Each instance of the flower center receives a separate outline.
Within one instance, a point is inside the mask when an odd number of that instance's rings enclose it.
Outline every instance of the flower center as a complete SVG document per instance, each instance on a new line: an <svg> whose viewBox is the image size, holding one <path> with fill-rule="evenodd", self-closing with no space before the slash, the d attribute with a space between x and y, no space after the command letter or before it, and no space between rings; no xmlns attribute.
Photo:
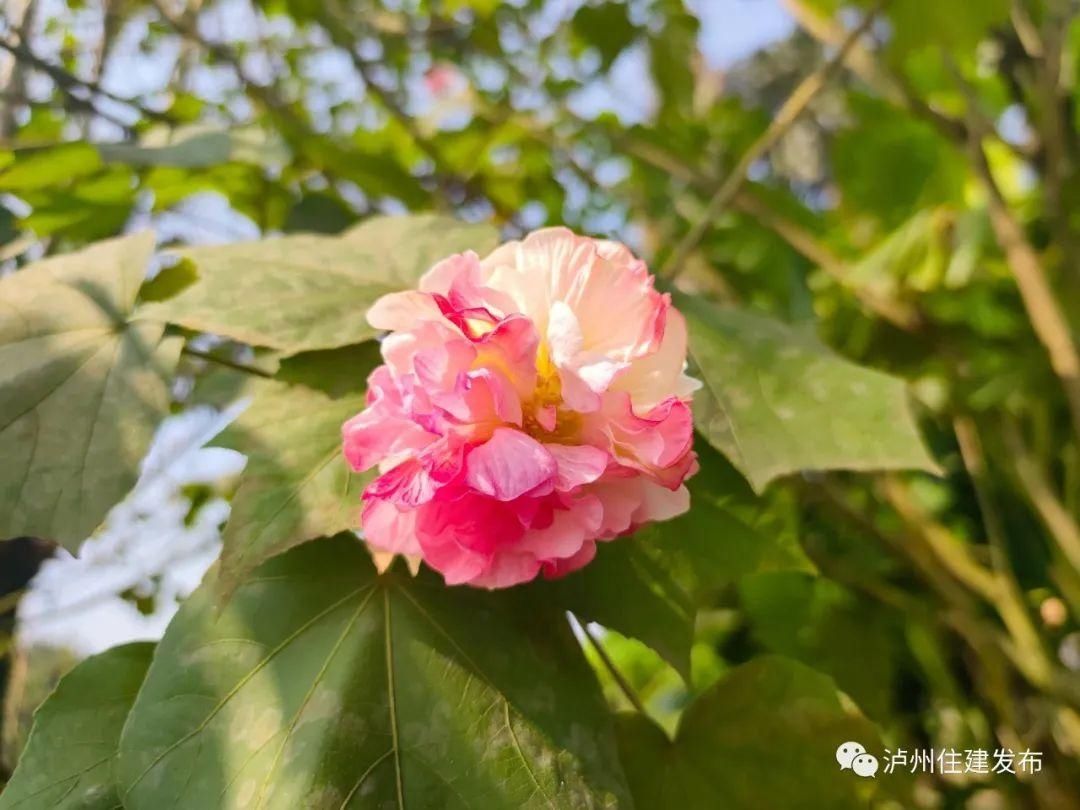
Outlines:
<svg viewBox="0 0 1080 810"><path fill-rule="evenodd" d="M579 413L562 408L561 382L557 368L552 361L546 343L541 343L537 353L537 381L532 397L523 404L523 430L532 437L544 442L566 444L578 444L582 421Z"/></svg>

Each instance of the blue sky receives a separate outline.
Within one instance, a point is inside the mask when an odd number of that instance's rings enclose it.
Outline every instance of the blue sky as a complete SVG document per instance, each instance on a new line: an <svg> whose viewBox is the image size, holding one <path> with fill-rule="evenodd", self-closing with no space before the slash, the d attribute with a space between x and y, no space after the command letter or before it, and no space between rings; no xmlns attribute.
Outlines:
<svg viewBox="0 0 1080 810"><path fill-rule="evenodd" d="M769 43L786 37L793 31L795 22L783 7L781 0L687 0L687 4L698 16L701 22L699 47L711 66L717 68L727 68Z"/></svg>

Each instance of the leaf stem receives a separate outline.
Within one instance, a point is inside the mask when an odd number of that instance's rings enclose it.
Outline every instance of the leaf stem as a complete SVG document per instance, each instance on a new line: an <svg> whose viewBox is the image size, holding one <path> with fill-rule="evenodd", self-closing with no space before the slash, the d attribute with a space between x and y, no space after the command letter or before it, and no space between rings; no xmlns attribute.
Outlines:
<svg viewBox="0 0 1080 810"><path fill-rule="evenodd" d="M267 379L272 379L273 375L260 369L240 363L212 353L196 349L186 345L182 350L182 354L197 358L223 366L239 372Z"/></svg>
<svg viewBox="0 0 1080 810"><path fill-rule="evenodd" d="M640 713L647 716L647 710L625 677L619 670L604 648L600 640L585 622L580 624L582 631L591 644L593 648L609 673L632 706Z"/></svg>

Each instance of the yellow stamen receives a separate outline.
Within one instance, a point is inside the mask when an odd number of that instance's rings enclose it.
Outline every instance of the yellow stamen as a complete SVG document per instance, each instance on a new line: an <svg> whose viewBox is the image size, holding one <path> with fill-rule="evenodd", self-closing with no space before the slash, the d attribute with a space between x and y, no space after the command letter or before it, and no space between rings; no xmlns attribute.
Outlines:
<svg viewBox="0 0 1080 810"><path fill-rule="evenodd" d="M480 337L487 334L495 329L495 324L487 320L475 318L465 318L465 323L472 334L476 337Z"/></svg>

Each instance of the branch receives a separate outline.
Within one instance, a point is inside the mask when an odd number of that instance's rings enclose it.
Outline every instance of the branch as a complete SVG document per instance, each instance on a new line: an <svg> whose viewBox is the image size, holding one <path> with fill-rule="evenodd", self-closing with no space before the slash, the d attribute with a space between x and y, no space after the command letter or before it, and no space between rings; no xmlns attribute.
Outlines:
<svg viewBox="0 0 1080 810"><path fill-rule="evenodd" d="M219 62L229 65L234 71L249 96L292 128L300 127L306 129L308 125L299 119L291 105L279 95L273 85L263 85L254 81L244 70L240 57L227 45L207 40L199 33L189 10L182 14L176 14L167 7L165 0L151 0L152 4L162 18L180 36L198 45Z"/></svg>
<svg viewBox="0 0 1080 810"><path fill-rule="evenodd" d="M888 101L926 121L947 137L955 141L964 142L967 134L964 123L936 109L918 96L903 74L894 73L880 64L872 51L856 45L849 53L846 66ZM804 0L783 0L784 5L806 33L824 45L836 45L843 41L844 29L836 21L812 7ZM1018 144L1002 141L1023 159L1032 159L1038 150L1035 144Z"/></svg>
<svg viewBox="0 0 1080 810"><path fill-rule="evenodd" d="M733 207L757 219L759 223L771 230L791 247L853 294L867 310L905 331L917 331L922 325L922 318L917 309L901 302L890 299L869 289L852 285L849 277L850 269L845 260L838 256L806 228L766 205L750 189L739 189L732 201ZM674 177L700 191L707 193L716 185L709 174L686 164L660 147L633 139L617 138L617 145L634 157L653 167Z"/></svg>
<svg viewBox="0 0 1080 810"><path fill-rule="evenodd" d="M950 550L945 561L940 557L938 545L942 541L951 543L963 550L945 527L935 524L916 506L899 480L882 480L885 490L897 487L899 510L909 534L906 542L883 531L877 521L854 510L830 484L804 484L804 490L834 513L911 561L926 581L946 602L944 609L930 607L929 616L952 629L966 641L979 659L984 670L988 657L997 658L998 652L1029 682L1075 705L1080 696L1080 689L1064 683L1064 677L1048 662L1040 647L1031 652L1017 644L1015 635L1007 636L983 617L981 605L973 600L968 592L959 587L954 566L948 564L956 555ZM924 611L907 604L909 596L901 591L901 601L887 591L874 596L916 617L923 617ZM851 583L851 587L872 594L870 589ZM989 571L976 577L989 581Z"/></svg>
<svg viewBox="0 0 1080 810"><path fill-rule="evenodd" d="M131 124L119 120L100 110L93 104L92 97L97 96L129 107L145 118L167 123L175 123L172 116L146 107L136 100L120 96L105 89L97 82L82 79L63 68L38 56L27 46L21 43L0 38L0 49L6 50L17 60L47 75L65 95L82 106L90 105L90 109L98 115L130 130ZM85 99L79 96L76 91L81 91L90 95L91 99Z"/></svg>
<svg viewBox="0 0 1080 810"><path fill-rule="evenodd" d="M782 5L808 35L823 45L834 47L840 46L844 41L846 32L841 24L805 0L781 0ZM843 57L844 65L869 86L894 103L902 101L902 93L888 73L881 68L872 52L858 43L854 43Z"/></svg>
<svg viewBox="0 0 1080 810"><path fill-rule="evenodd" d="M1045 51L1039 31L1021 0L1013 0L1010 4L1010 19L1018 39L1026 54L1033 59L1041 59Z"/></svg>
<svg viewBox="0 0 1080 810"><path fill-rule="evenodd" d="M999 573L988 571L971 557L959 539L946 527L933 520L914 500L901 480L894 475L883 476L883 488L886 498L901 517L913 535L931 549L937 560L952 576L996 609L1004 623L1009 637L999 639L998 644L1018 672L1032 685L1076 707L1080 707L1080 683L1069 673L1062 671L1047 654L1038 633L1031 624L1020 594L1010 594Z"/></svg>
<svg viewBox="0 0 1080 810"><path fill-rule="evenodd" d="M1028 448L1015 424L1006 422L1003 433L1013 467L1025 495L1069 563L1080 573L1080 526L1057 497L1039 465Z"/></svg>
<svg viewBox="0 0 1080 810"><path fill-rule="evenodd" d="M486 200L504 221L516 224L516 212L508 208L485 192L473 179L449 168L445 158L435 142L421 132L414 118L407 113L393 94L377 83L372 75L371 70L377 63L364 59L357 50L356 43L343 35L351 31L346 16L336 0L327 0L322 9L330 18L323 26L335 44L345 50L367 89L372 93L384 110L396 120L408 134L414 143L433 163L437 174L448 180L455 182L471 197Z"/></svg>
<svg viewBox="0 0 1080 810"><path fill-rule="evenodd" d="M25 76L22 69L23 65L13 56L9 63L0 67L0 86L5 94L12 97L11 102L0 109L0 139L5 139L15 133L17 105L26 103L26 98L17 99L25 94ZM12 28L15 42L23 42L33 27L36 19L37 7L36 0L15 0L10 4L11 18L6 15L0 18L6 28Z"/></svg>
<svg viewBox="0 0 1080 810"><path fill-rule="evenodd" d="M1037 253L1028 240L1022 227L1006 202L994 178L982 146L974 134L970 148L977 176L987 193L989 214L993 231L1015 280L1033 329L1048 354L1052 368L1059 378L1065 392L1076 436L1080 439L1080 358L1067 321L1048 282Z"/></svg>
<svg viewBox="0 0 1080 810"><path fill-rule="evenodd" d="M906 534L901 536L885 531L880 521L862 512L849 503L837 487L826 480L821 482L811 482L803 480L801 489L813 499L827 507L833 515L857 528L899 556L907 559L922 578L955 612L962 614L972 614L975 604L970 595L940 564L929 545L922 541L920 535L905 521Z"/></svg>
<svg viewBox="0 0 1080 810"><path fill-rule="evenodd" d="M849 265L800 224L786 217L768 206L752 193L744 189L738 192L733 200L734 207L748 214L779 236L793 248L854 295L865 309L902 330L912 332L919 330L923 324L922 316L916 308L904 302L892 299L868 288L851 284Z"/></svg>
<svg viewBox="0 0 1080 810"><path fill-rule="evenodd" d="M988 207L993 231L1016 281L1036 335L1047 351L1054 371L1059 377L1065 390L1075 431L1080 437L1080 359L1067 322L1057 303L1034 249L1027 240L1022 228L1009 208L994 179L981 144L981 137L995 133L992 127L980 118L977 101L961 77L961 89L967 94L970 117L967 125L941 115L912 93L902 80L898 80L907 108L934 124L945 136L968 146L973 158L976 174L988 193ZM1020 149L1021 155L1030 157L1024 150Z"/></svg>
<svg viewBox="0 0 1080 810"><path fill-rule="evenodd" d="M879 3L877 7L866 14L861 22L849 35L835 55L801 82L782 105L767 128L744 153L731 172L715 191L698 220L679 243L659 274L672 282L681 271L686 260L697 247L715 219L733 200L745 182L748 170L772 148L788 131L818 94L841 68L848 53L872 24L883 3Z"/></svg>
<svg viewBox="0 0 1080 810"><path fill-rule="evenodd" d="M1046 212L1056 231L1058 241L1067 261L1076 262L1076 243L1068 209L1068 198L1064 191L1072 171L1069 143L1070 95L1062 76L1062 64L1070 22L1068 16L1056 14L1048 7L1044 33L1041 39L1041 57L1035 61L1035 93L1042 102L1035 121L1043 146L1043 181Z"/></svg>
<svg viewBox="0 0 1080 810"><path fill-rule="evenodd" d="M992 604L997 603L999 587L992 574L972 557L959 539L946 527L937 522L915 501L906 485L895 475L890 474L882 477L882 487L885 498L901 518L908 530L932 550L939 565L970 590Z"/></svg>
<svg viewBox="0 0 1080 810"><path fill-rule="evenodd" d="M1050 667L1042 641L1030 617L1027 605L1011 564L1005 538L1004 523L993 498L982 445L975 423L969 416L959 416L954 419L954 430L965 466L973 485L991 550L991 561L1000 596L996 606L1007 628L1032 666L1037 665L1049 672Z"/></svg>

